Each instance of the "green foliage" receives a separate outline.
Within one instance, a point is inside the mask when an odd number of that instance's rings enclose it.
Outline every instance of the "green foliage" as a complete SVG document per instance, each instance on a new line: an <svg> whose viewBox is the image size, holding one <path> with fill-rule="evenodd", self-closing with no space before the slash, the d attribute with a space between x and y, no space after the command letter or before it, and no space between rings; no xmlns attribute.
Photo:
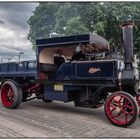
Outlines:
<svg viewBox="0 0 140 140"><path fill-rule="evenodd" d="M29 20L28 21L28 22L30 26L30 31L28 36L34 46L36 38L45 38L49 37L49 33L56 32L60 35L58 36L70 35L86 33L91 33L95 32L100 35L107 39L110 43L111 46L120 47L122 42L122 37L121 30L119 26L123 22L129 20L135 21L136 24L134 38L135 52L137 52L138 53L140 49L139 45L140 41L140 26L139 22L140 16L140 6L139 2L84 2L77 2L73 3L69 2L62 3L58 2L49 2L45 3L40 3Z"/></svg>
<svg viewBox="0 0 140 140"><path fill-rule="evenodd" d="M40 3L38 7L36 9L33 15L33 17L32 15L28 21L29 26L30 24L30 31L28 35L28 37L31 41L33 45L35 44L35 40L38 38L44 38L49 37L50 32L51 32L55 25L55 23L56 15L55 15L59 8L60 4L58 3Z"/></svg>
<svg viewBox="0 0 140 140"><path fill-rule="evenodd" d="M64 35L75 35L85 33L89 33L89 30L84 26L80 20L81 19L78 15L77 17L73 17L67 20L65 27Z"/></svg>

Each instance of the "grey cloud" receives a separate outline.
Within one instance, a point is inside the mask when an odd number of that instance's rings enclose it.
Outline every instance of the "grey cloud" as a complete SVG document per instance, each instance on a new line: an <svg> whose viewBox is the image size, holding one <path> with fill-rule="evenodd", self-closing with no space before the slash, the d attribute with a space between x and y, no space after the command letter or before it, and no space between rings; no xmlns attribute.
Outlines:
<svg viewBox="0 0 140 140"><path fill-rule="evenodd" d="M0 48L0 58L10 58L15 59L16 56L18 59L18 55L20 51L21 51L23 50L19 50L15 49L17 50L14 49L3 46L3 47ZM35 56L31 50L27 50L29 51L22 51L25 53L22 55L22 59L24 60L35 59Z"/></svg>
<svg viewBox="0 0 140 140"><path fill-rule="evenodd" d="M21 2L16 3L18 2L5 2L7 3L2 2L1 4L0 2L0 8L4 10L10 9L8 10L12 11L16 11L14 12L21 11L29 11L34 8L35 8L35 4L37 3L31 3L27 2L29 3Z"/></svg>
<svg viewBox="0 0 140 140"><path fill-rule="evenodd" d="M32 50L32 47L28 40L26 39L29 29L27 22L27 21L30 17L32 15L32 11L34 11L36 6L37 6L37 3L23 3L25 2L19 3L21 2L17 3L4 3L0 2L0 32L1 36L0 41L0 57L8 57L13 58L18 57L18 55L19 51L23 51L25 53L22 56L23 59L35 59L35 57Z"/></svg>
<svg viewBox="0 0 140 140"><path fill-rule="evenodd" d="M15 56L17 54L19 54L13 50L5 48L1 48L0 55L2 57L11 57L11 58Z"/></svg>
<svg viewBox="0 0 140 140"><path fill-rule="evenodd" d="M10 26L15 29L18 28L24 29L28 29L29 27L27 23L27 21L30 17L32 13L37 5L37 3L25 3L21 2L23 3L0 3L0 18L1 16L4 20L4 21L8 23L8 26Z"/></svg>
<svg viewBox="0 0 140 140"><path fill-rule="evenodd" d="M12 45L4 44L0 44L1 48L3 47L9 50L10 50L14 51L12 50L17 51L22 51L22 49L20 48L18 48Z"/></svg>
<svg viewBox="0 0 140 140"><path fill-rule="evenodd" d="M0 25L2 25L6 23L2 20L0 20Z"/></svg>

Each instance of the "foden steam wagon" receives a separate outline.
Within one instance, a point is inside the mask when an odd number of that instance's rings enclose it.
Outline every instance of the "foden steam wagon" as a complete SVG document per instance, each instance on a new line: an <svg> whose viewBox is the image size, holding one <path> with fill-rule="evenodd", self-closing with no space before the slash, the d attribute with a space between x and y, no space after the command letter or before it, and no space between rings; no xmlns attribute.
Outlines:
<svg viewBox="0 0 140 140"><path fill-rule="evenodd" d="M4 107L12 109L18 107L21 103L35 98L44 100L46 102L50 102L54 100L58 101L69 102L73 101L77 107L98 108L104 105L104 109L106 116L110 122L118 126L122 126L123 127L131 125L136 119L139 114L140 101L139 94L139 74L136 60L134 59L133 48L133 23L127 22L122 25L123 47L123 51L124 53L120 55L115 49L111 51L109 44L105 39L96 34L87 34L72 36L63 37L59 37L44 39L40 39L36 41L36 55L37 59L34 61L27 61L17 62L1 63L0 66L1 95L1 101ZM33 98L32 94L36 95Z"/></svg>

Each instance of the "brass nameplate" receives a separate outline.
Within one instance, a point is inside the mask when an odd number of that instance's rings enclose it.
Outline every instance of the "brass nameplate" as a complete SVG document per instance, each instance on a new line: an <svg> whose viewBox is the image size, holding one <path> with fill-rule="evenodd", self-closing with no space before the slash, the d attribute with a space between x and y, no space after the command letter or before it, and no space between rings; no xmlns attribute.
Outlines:
<svg viewBox="0 0 140 140"><path fill-rule="evenodd" d="M63 85L55 84L54 86L54 90L57 91L64 91L64 89Z"/></svg>

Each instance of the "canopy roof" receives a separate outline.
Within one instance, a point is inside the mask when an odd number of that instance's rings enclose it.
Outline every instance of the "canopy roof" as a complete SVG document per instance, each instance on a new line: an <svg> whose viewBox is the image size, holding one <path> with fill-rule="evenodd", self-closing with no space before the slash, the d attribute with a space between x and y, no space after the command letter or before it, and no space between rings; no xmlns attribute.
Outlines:
<svg viewBox="0 0 140 140"><path fill-rule="evenodd" d="M81 44L82 45L86 45L92 47L94 47L95 50L102 51L107 51L109 49L109 45L108 41L107 41L102 37L96 34L83 34L83 35L67 36L63 37L59 37L44 39L40 39L36 40L36 46L37 46L39 50L45 48L59 47L64 46L62 47L67 46L72 46Z"/></svg>

